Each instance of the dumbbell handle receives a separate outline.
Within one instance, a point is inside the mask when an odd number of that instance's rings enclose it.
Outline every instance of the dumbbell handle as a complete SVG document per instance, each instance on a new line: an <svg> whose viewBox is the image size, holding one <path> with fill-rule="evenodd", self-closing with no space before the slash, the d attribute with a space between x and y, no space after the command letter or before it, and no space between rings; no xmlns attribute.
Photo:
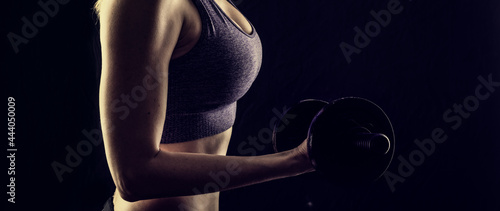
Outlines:
<svg viewBox="0 0 500 211"><path fill-rule="evenodd" d="M370 151L371 152L378 154L383 155L387 154L390 148L390 143L389 139L386 135L379 133L372 133L360 132L355 135L355 139L354 143L357 148Z"/></svg>

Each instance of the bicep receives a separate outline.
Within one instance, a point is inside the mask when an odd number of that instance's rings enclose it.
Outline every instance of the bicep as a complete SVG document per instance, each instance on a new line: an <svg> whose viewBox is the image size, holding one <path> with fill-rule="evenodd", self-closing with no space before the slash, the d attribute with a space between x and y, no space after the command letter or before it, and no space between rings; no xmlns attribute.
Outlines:
<svg viewBox="0 0 500 211"><path fill-rule="evenodd" d="M128 0L109 0L103 2L101 6L100 23L100 33L102 56L102 70L100 88L100 111L106 154L111 161L110 165L112 173L121 172L123 166L130 166L151 158L158 150L166 110L168 65L182 25L182 20L174 8L174 1L167 1L155 0L142 3L138 1Z"/></svg>

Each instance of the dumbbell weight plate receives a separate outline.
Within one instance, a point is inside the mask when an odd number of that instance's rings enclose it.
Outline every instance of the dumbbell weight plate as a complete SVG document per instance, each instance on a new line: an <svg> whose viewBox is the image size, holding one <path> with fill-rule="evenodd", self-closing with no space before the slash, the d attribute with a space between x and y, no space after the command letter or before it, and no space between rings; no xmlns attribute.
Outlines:
<svg viewBox="0 0 500 211"><path fill-rule="evenodd" d="M331 181L350 185L359 184L366 184L371 182L380 177L388 167L392 159L394 152L395 142L393 129L390 121L382 109L372 102L363 98L349 97L336 100L322 108L312 121L308 133L308 152L314 167ZM356 145L356 142L363 141L357 139L363 139L365 134L376 134L376 138L380 138L381 147L373 149L373 141L371 150L366 149ZM380 148L386 148L381 151Z"/></svg>

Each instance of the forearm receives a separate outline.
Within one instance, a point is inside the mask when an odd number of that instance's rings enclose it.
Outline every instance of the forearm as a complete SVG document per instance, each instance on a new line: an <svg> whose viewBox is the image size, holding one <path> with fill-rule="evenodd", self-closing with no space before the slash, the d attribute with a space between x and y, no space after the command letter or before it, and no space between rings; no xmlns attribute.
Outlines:
<svg viewBox="0 0 500 211"><path fill-rule="evenodd" d="M129 192L125 191L121 194L127 200L131 201L155 198L200 194L210 192L221 191L277 179L296 175L311 171L311 167L304 156L293 150L269 155L247 157L237 156L226 156L206 154L169 152L161 151L145 165L139 169L129 171L134 173L133 189Z"/></svg>

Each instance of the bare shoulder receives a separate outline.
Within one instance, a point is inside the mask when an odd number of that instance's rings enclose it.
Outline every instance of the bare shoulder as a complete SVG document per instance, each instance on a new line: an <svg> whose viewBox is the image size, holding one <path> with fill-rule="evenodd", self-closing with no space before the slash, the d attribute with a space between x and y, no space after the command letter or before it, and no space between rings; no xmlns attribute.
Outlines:
<svg viewBox="0 0 500 211"><path fill-rule="evenodd" d="M99 14L101 27L114 29L122 26L126 26L123 28L143 29L147 32L153 30L155 32L162 31L163 27L182 25L185 14L185 0L148 0L144 1L130 0L102 0L99 4Z"/></svg>
<svg viewBox="0 0 500 211"><path fill-rule="evenodd" d="M176 18L184 20L192 16L194 11L197 13L193 0L148 0L144 1L130 0L99 0L96 4L96 9L102 18L103 16L106 21L106 18L123 13L125 13L132 19L136 19L138 18L144 20L148 19L156 21L167 20L171 20Z"/></svg>
<svg viewBox="0 0 500 211"><path fill-rule="evenodd" d="M147 10L149 12L157 10L161 10L170 9L173 11L179 11L187 1L192 1L190 0L147 0L143 1L131 0L99 0L96 4L96 9L102 13L107 13L110 9L115 10L119 10L130 9L139 12Z"/></svg>

